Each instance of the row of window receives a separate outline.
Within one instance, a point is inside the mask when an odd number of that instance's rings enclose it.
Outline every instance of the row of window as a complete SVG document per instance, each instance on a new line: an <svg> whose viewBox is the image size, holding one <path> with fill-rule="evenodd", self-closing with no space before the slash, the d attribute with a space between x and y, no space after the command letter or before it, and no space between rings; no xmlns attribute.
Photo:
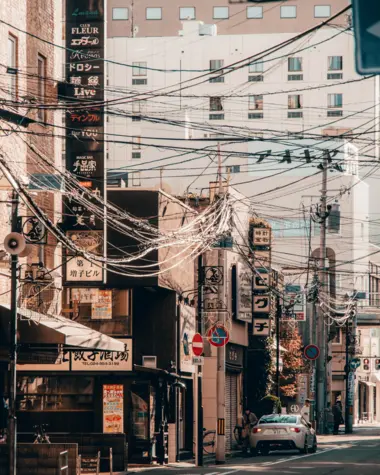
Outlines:
<svg viewBox="0 0 380 475"><path fill-rule="evenodd" d="M18 97L18 40L16 36L9 34L8 39L8 45L7 72L9 80L8 83L9 90L12 100L16 100ZM37 94L40 105L45 102L46 94L45 78L47 75L47 61L45 57L38 53L37 56L37 67L36 71L37 75ZM46 121L46 110L39 108L37 110L37 118L42 121Z"/></svg>
<svg viewBox="0 0 380 475"><path fill-rule="evenodd" d="M343 56L329 56L328 58L327 65L328 71L332 72L327 74L327 79L343 79L342 69L343 70ZM132 62L132 85L147 85L147 62ZM299 73L297 74L291 74L288 76L288 80L303 80L303 74L298 74L303 71L303 57L292 57L288 59L288 73ZM211 83L224 83L223 69L224 65L224 60L218 59L210 60L209 67L210 71L217 71L219 76L211 76L208 81ZM252 62L248 67L248 70L250 74L264 73L264 62ZM254 82L263 81L263 76L257 77L250 77L249 80Z"/></svg>
<svg viewBox="0 0 380 475"><path fill-rule="evenodd" d="M328 94L327 101L327 109L328 107L327 116L330 117L338 117L343 115L342 106L343 108L343 94L339 93L334 93L332 94ZM248 119L259 119L263 118L264 103L264 99L263 95L250 95L248 98L248 107L250 111L256 111L254 112L248 112ZM288 118L303 118L303 96L299 94L288 95ZM223 97L214 96L209 99L210 120L223 120L224 116Z"/></svg>
<svg viewBox="0 0 380 475"><path fill-rule="evenodd" d="M196 20L196 7L179 7L179 20ZM331 5L314 5L314 18L329 18L331 15ZM246 13L247 19L262 19L264 14L264 10L262 6L250 6L246 8ZM280 17L286 19L297 18L297 6L284 5L280 7ZM229 19L229 6L217 6L213 8L213 19L220 20ZM129 20L129 10L125 7L112 8L112 20ZM162 20L162 7L148 7L146 10L146 20Z"/></svg>

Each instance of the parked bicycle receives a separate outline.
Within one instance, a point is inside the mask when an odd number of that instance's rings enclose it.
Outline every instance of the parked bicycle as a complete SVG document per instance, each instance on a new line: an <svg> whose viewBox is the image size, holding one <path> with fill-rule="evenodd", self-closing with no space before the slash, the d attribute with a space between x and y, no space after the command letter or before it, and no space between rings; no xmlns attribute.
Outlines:
<svg viewBox="0 0 380 475"><path fill-rule="evenodd" d="M49 425L45 424L40 424L42 425L36 425L33 427L35 431L34 438L35 436L34 444L38 444L42 443L47 444L51 444L50 439L45 430L45 428Z"/></svg>
<svg viewBox="0 0 380 475"><path fill-rule="evenodd" d="M214 430L206 430L204 427L203 432L203 449L205 453L210 454L214 454L216 445L215 441L216 435L216 431Z"/></svg>

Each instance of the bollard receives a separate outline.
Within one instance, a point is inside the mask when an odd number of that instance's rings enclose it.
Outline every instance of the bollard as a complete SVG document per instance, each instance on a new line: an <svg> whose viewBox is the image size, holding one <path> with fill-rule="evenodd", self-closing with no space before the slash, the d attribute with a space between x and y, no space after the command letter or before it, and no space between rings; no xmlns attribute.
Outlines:
<svg viewBox="0 0 380 475"><path fill-rule="evenodd" d="M113 450L111 446L109 453L110 451L109 456L110 473L110 475L113 475Z"/></svg>

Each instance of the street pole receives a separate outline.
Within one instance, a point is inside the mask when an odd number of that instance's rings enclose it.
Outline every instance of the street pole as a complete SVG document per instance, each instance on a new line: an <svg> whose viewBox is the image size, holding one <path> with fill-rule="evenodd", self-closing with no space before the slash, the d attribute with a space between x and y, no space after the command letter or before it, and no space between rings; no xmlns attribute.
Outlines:
<svg viewBox="0 0 380 475"><path fill-rule="evenodd" d="M280 401L280 321L282 312L282 308L280 302L280 298L281 297L277 296L276 309L276 394Z"/></svg>
<svg viewBox="0 0 380 475"><path fill-rule="evenodd" d="M320 349L320 355L317 364L317 404L318 430L320 434L325 434L325 418L326 396L326 335L324 319L324 315L321 306L318 307L317 330L318 345ZM326 208L327 186L327 167L328 163L326 154L324 154L323 159L322 181L320 213L320 238L319 261L319 278L321 285L321 291L328 292L326 281L325 265L326 251Z"/></svg>
<svg viewBox="0 0 380 475"><path fill-rule="evenodd" d="M349 327L349 318L347 318L345 325L346 336L345 355L345 434L351 433L349 431L349 392L350 384L349 378L350 378L349 355L349 346L350 342Z"/></svg>
<svg viewBox="0 0 380 475"><path fill-rule="evenodd" d="M9 403L8 426L9 456L9 475L16 475L17 447L17 430L16 407L17 375L16 367L17 363L17 299L18 295L17 284L18 258L17 254L11 256L11 297L10 320L10 351L9 380ZM18 211L19 197L15 190L12 195L12 213L11 228L12 232L17 232L18 228Z"/></svg>
<svg viewBox="0 0 380 475"><path fill-rule="evenodd" d="M225 345L221 347L217 347L217 418L217 433L216 456L216 464L225 464ZM219 186L219 198L221 198L223 194L222 173L220 146L219 142L217 147L218 155L218 164ZM224 264L224 251L219 245L218 252L218 265L221 270L222 268L223 276L225 271ZM218 303L224 302L224 277L222 282L218 287ZM221 311L220 305L218 305L218 322L222 321L224 324L224 315Z"/></svg>
<svg viewBox="0 0 380 475"><path fill-rule="evenodd" d="M196 427L197 431L196 458L196 466L203 466L203 415L202 392L202 366L197 365L197 405L196 403L197 411L197 422ZM204 335L202 307L203 303L203 296L202 287L203 277L202 273L203 263L203 258L202 254L198 258L198 293L197 308L198 318L197 322L198 326L198 331L202 336Z"/></svg>

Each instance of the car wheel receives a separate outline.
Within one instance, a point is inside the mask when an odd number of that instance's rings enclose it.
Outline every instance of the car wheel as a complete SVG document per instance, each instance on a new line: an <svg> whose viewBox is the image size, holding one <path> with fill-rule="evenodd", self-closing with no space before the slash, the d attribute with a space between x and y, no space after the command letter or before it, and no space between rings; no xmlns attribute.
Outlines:
<svg viewBox="0 0 380 475"><path fill-rule="evenodd" d="M315 438L314 440L313 446L311 452L312 453L316 453L317 451L317 442Z"/></svg>
<svg viewBox="0 0 380 475"><path fill-rule="evenodd" d="M308 454L308 446L306 436L305 439L305 443L303 449L300 449L300 453L304 454Z"/></svg>
<svg viewBox="0 0 380 475"><path fill-rule="evenodd" d="M260 451L261 455L266 456L269 454L269 448L265 447L261 448Z"/></svg>

